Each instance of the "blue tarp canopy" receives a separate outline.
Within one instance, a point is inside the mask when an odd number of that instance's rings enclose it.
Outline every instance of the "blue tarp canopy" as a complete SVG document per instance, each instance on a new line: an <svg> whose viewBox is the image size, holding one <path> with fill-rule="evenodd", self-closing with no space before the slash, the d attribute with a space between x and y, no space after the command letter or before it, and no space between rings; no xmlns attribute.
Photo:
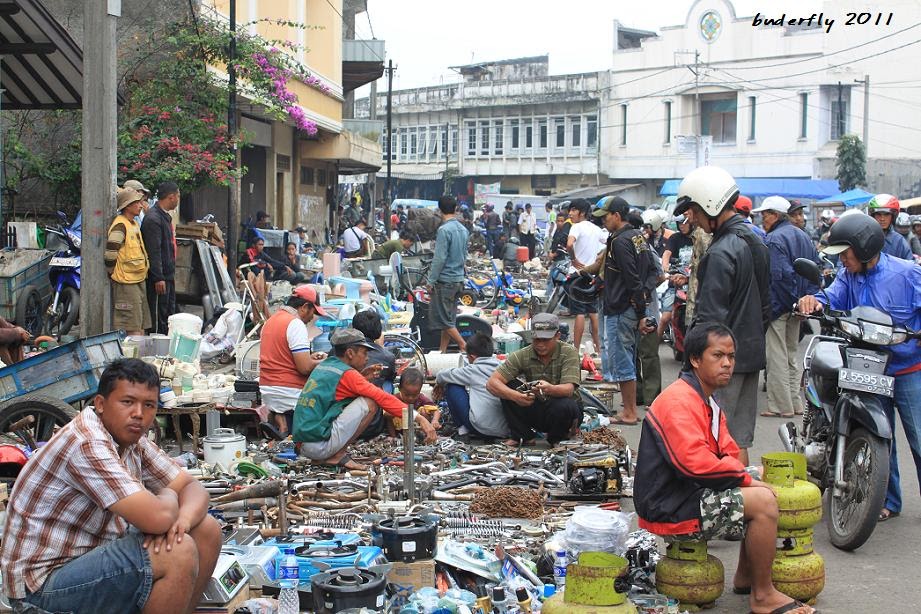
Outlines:
<svg viewBox="0 0 921 614"><path fill-rule="evenodd" d="M839 186L837 180L787 179L760 179L738 178L737 182L743 195L750 197L762 197L776 195L789 198L822 199L839 193ZM659 195L666 196L676 195L681 179L665 180Z"/></svg>
<svg viewBox="0 0 921 614"><path fill-rule="evenodd" d="M817 202L824 203L842 203L848 207L856 206L866 203L873 198L874 194L869 193L859 188L855 188L823 199Z"/></svg>

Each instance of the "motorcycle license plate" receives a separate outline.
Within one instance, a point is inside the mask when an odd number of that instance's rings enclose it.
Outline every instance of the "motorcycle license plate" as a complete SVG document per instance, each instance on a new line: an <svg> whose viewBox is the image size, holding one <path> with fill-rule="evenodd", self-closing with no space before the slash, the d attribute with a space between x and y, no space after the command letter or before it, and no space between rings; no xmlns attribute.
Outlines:
<svg viewBox="0 0 921 614"><path fill-rule="evenodd" d="M53 257L50 261L50 266L55 267L78 267L80 264L80 259L73 257Z"/></svg>
<svg viewBox="0 0 921 614"><path fill-rule="evenodd" d="M869 373L843 368L839 370L838 384L839 388L849 389L881 395L893 398L894 378L886 375Z"/></svg>

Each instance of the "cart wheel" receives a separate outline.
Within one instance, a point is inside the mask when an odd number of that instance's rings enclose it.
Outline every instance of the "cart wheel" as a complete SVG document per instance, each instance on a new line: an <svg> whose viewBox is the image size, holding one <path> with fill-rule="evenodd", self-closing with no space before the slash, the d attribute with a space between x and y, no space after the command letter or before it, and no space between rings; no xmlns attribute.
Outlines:
<svg viewBox="0 0 921 614"><path fill-rule="evenodd" d="M34 337L40 335L42 331L44 306L38 290L34 285L28 285L22 289L16 303L15 320L17 324L27 331Z"/></svg>
<svg viewBox="0 0 921 614"><path fill-rule="evenodd" d="M477 294L467 288L461 292L459 299L461 304L468 307L472 307L476 306L478 298Z"/></svg>
<svg viewBox="0 0 921 614"><path fill-rule="evenodd" d="M39 395L27 395L8 401L0 406L0 432L7 432L8 426L27 416L33 416L35 421L29 426L28 430L36 442L48 441L54 433L56 427L64 426L72 420L79 413L72 406L57 398Z"/></svg>

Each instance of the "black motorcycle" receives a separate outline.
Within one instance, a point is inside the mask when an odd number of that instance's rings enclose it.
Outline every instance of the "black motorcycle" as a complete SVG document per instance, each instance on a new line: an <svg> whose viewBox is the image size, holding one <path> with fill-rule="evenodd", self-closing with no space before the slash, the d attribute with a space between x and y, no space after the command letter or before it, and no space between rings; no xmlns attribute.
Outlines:
<svg viewBox="0 0 921 614"><path fill-rule="evenodd" d="M856 550L872 535L885 499L889 473L889 453L893 432L884 408L883 399L894 395L894 377L884 375L891 356L887 347L921 335L894 324L890 316L872 307L860 306L848 311L826 310L806 317L820 322L821 334L812 337L805 353L803 383L806 400L801 433L791 421L780 427L779 434L787 451L803 453L806 457L810 479L824 491L824 510L831 543L842 550ZM796 259L793 270L821 288L825 288L820 268L812 260Z"/></svg>

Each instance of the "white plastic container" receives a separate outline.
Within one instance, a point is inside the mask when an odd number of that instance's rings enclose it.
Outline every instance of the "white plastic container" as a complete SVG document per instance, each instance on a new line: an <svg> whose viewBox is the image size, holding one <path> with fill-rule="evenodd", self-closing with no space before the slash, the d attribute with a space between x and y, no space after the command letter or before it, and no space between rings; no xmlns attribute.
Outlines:
<svg viewBox="0 0 921 614"><path fill-rule="evenodd" d="M211 435L207 436L203 439L204 459L206 463L212 465L219 464L227 470L233 462L246 455L246 440L244 436L229 428L219 428Z"/></svg>
<svg viewBox="0 0 921 614"><path fill-rule="evenodd" d="M202 329L203 322L201 318L195 315L186 313L178 313L168 317L168 335L171 339L176 332L183 332L189 334L200 334Z"/></svg>

